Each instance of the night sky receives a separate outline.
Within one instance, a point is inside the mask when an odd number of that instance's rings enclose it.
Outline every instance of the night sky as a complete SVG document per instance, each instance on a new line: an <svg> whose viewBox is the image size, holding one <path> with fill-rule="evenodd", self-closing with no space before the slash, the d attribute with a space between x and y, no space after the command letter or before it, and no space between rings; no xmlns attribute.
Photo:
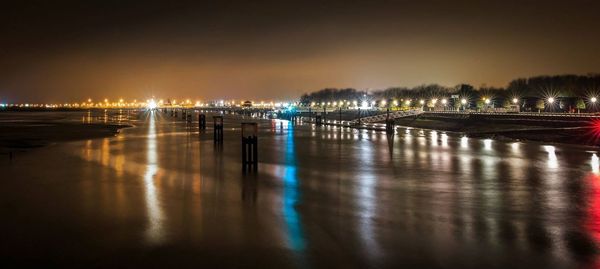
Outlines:
<svg viewBox="0 0 600 269"><path fill-rule="evenodd" d="M440 1L286 1L213 1L212 5L199 1L95 1L18 1L0 6L0 102L53 102L126 98L168 97L202 99L275 99L294 98L303 93L327 87L369 89L437 83L449 86L468 82L474 85L504 86L513 78L545 74L585 74L600 71L600 1Z"/></svg>

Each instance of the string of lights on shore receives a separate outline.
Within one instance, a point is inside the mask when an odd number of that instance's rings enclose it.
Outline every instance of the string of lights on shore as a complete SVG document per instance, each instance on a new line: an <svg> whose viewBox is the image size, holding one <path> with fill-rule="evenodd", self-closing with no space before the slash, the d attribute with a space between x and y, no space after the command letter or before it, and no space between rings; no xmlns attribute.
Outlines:
<svg viewBox="0 0 600 269"><path fill-rule="evenodd" d="M203 102L199 101L192 102L190 99L179 101L176 99L159 100L149 99L142 101L135 100L128 102L123 99L116 101L110 101L108 98L98 102L89 99L83 102L65 103L0 103L0 108L145 108L150 106L155 107L183 107L192 108L196 107L200 108L205 107L245 107L274 108L296 106L303 106L298 102L249 101L224 100ZM401 106L410 107L428 106L432 107L449 105L451 99L445 98L433 98L431 99L404 99L360 101L356 100L350 101L344 100L329 102L311 102L305 105L307 107L335 107L358 108L393 107L397 107ZM474 101L469 98L453 98L453 104L465 106ZM488 106L492 103L492 98L482 97L481 101ZM549 104L553 104L557 99L553 97L548 97L544 101ZM595 97L589 97L588 103L594 104L599 100ZM515 105L519 104L520 98L512 98L511 103Z"/></svg>

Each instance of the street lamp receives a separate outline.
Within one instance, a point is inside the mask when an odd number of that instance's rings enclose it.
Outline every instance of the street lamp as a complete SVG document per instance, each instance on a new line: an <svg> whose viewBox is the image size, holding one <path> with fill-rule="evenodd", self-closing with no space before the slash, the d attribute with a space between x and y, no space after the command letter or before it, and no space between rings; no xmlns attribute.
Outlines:
<svg viewBox="0 0 600 269"><path fill-rule="evenodd" d="M597 99L596 97L591 97L590 100L592 103L596 103Z"/></svg>
<svg viewBox="0 0 600 269"><path fill-rule="evenodd" d="M549 97L547 100L549 104L550 102L550 104L554 103L555 99L553 97Z"/></svg>
<svg viewBox="0 0 600 269"><path fill-rule="evenodd" d="M513 98L512 101L515 105L516 104L518 103L518 99L517 98Z"/></svg>
<svg viewBox="0 0 600 269"><path fill-rule="evenodd" d="M465 109L465 105L467 104L467 100L464 98L462 98L460 102L461 102L463 112Z"/></svg>

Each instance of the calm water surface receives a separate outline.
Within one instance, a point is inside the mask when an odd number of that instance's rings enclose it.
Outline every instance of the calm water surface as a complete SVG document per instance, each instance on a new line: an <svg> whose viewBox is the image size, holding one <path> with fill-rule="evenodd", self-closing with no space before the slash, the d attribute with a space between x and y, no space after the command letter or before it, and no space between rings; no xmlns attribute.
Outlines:
<svg viewBox="0 0 600 269"><path fill-rule="evenodd" d="M144 112L130 122L136 127L123 130L117 137L59 144L21 154L10 163L6 158L0 161L1 250L4 263L59 265L65 267L156 267L347 268L387 268L410 267L443 268L593 268L599 265L596 246L600 237L600 161L595 148L473 139L438 131L399 128L393 137L380 132L290 123L286 121L257 119L225 115L225 142L221 148L213 144L210 114L208 131L198 133L196 122L192 129L184 122L158 112ZM259 172L243 174L241 168L240 123L244 121L259 121Z"/></svg>

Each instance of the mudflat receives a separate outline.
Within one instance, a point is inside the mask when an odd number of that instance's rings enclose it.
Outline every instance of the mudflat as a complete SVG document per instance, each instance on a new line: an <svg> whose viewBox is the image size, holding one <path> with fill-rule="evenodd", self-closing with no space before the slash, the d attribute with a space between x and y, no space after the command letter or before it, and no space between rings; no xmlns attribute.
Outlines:
<svg viewBox="0 0 600 269"><path fill-rule="evenodd" d="M120 121L115 121L112 115L106 114L106 118L101 112L82 111L80 112L6 112L0 113L0 154L5 154L11 151L18 151L47 145L51 143L112 136L116 135L120 129L131 126L126 120Z"/></svg>

